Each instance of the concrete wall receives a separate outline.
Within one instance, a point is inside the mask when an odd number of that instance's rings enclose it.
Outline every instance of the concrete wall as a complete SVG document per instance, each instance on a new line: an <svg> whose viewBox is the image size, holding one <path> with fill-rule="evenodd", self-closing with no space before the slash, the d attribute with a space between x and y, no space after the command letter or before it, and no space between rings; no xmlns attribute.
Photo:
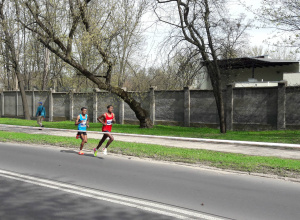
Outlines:
<svg viewBox="0 0 300 220"><path fill-rule="evenodd" d="M89 120L92 121L93 115L93 93L75 93L73 97L74 98L73 115L73 119L74 119L81 113L81 109L82 107L86 107L87 109L87 113L89 117Z"/></svg>
<svg viewBox="0 0 300 220"><path fill-rule="evenodd" d="M5 92L4 100L5 104L4 107L5 115L10 116L17 116L16 109L16 94L18 93L14 92Z"/></svg>
<svg viewBox="0 0 300 220"><path fill-rule="evenodd" d="M69 107L68 107L70 103L69 102L69 95L66 93L53 93L53 103L55 103L53 106L53 114L54 120L65 120L69 119Z"/></svg>
<svg viewBox="0 0 300 220"><path fill-rule="evenodd" d="M155 101L156 121L163 123L166 121L168 121L171 123L178 125L183 125L184 110L183 105L184 107L184 100L183 91L156 91L155 94Z"/></svg>
<svg viewBox="0 0 300 220"><path fill-rule="evenodd" d="M286 87L286 82L279 82L277 87L239 88L235 88L234 85L228 85L226 90L223 91L227 126L228 130L256 130L271 129L300 128L300 87ZM187 126L195 126L218 127L219 119L213 92L210 90L191 90L188 88L178 91L157 91L153 88L148 92L141 93L133 92L129 92L137 101L141 102L142 107L148 111L155 124ZM122 124L124 123L138 124L135 114L130 108L128 104L115 95L107 92L94 91L93 93L58 93L47 91L27 91L26 94L29 106L30 114L34 116L39 103L37 102L42 101L46 109L47 119L56 121L61 120L74 120L81 111L81 107L87 107L90 121L96 122L96 118L107 111L106 105L113 105L117 122ZM19 92L13 91L3 91L1 94L1 115L5 117L23 117L23 110L21 97Z"/></svg>
<svg viewBox="0 0 300 220"><path fill-rule="evenodd" d="M200 126L202 124L206 125L217 124L219 119L216 106L215 99L212 91L208 90L192 90L190 91L191 107L191 117L190 115L191 120L190 120L192 125L196 126Z"/></svg>
<svg viewBox="0 0 300 220"><path fill-rule="evenodd" d="M300 87L287 87L286 92L286 124L288 128L295 128L299 129L300 127L300 110L299 112L300 106Z"/></svg>
<svg viewBox="0 0 300 220"><path fill-rule="evenodd" d="M256 126L263 126L272 128L276 130L277 120L277 98L278 100L277 91L277 87L273 88L237 88L233 90L233 123L238 126L239 130L244 126L246 129L252 126L254 130Z"/></svg>

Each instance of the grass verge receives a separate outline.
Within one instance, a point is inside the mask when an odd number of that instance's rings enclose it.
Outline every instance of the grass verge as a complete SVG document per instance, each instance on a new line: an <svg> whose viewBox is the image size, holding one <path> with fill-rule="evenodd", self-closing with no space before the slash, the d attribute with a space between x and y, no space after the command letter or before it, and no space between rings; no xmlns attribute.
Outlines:
<svg viewBox="0 0 300 220"><path fill-rule="evenodd" d="M218 152L206 150L173 148L157 145L134 143L130 143L117 141L112 143L109 149L110 152L125 155L146 158L151 158L157 160L180 162L194 164L201 164L217 168L258 173L273 174L286 177L300 178L300 160L278 158L274 157L250 156L239 154ZM17 133L0 131L0 142L14 142L55 145L56 146L78 148L80 141L74 138L44 135L38 135L23 133ZM89 143L85 144L85 149L93 149L99 141L94 139L89 139Z"/></svg>
<svg viewBox="0 0 300 220"><path fill-rule="evenodd" d="M225 134L221 134L218 129L206 128L185 127L173 126L167 126L157 125L150 129L141 129L136 125L124 125L115 124L113 127L113 132L120 133L142 134L151 135L185 137L200 138L219 139L232 140L251 141L266 142L283 143L300 144L300 130L284 130L262 131L229 131ZM27 126L31 126L38 127L37 123L33 120L29 120L9 118L0 118L0 124L20 125ZM77 128L72 121L63 121L61 122L44 122L45 127L52 128L68 129L72 129L76 130ZM90 123L90 128L87 130L94 131L100 131L102 126L98 123Z"/></svg>

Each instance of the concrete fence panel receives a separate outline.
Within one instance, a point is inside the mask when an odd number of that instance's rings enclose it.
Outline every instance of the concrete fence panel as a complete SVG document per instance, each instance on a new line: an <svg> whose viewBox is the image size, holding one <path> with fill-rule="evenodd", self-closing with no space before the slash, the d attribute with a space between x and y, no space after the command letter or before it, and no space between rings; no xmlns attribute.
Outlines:
<svg viewBox="0 0 300 220"><path fill-rule="evenodd" d="M194 126L211 126L215 127L218 126L219 120L216 104L213 92L208 90L191 90L190 93L191 107L191 111L190 116L191 114L191 125Z"/></svg>
<svg viewBox="0 0 300 220"><path fill-rule="evenodd" d="M299 129L300 127L300 87L287 87L286 90L286 122L287 128L294 128Z"/></svg>
<svg viewBox="0 0 300 220"><path fill-rule="evenodd" d="M230 130L255 130L296 128L300 128L300 87L286 87L286 83L282 81L275 87L243 88L236 88L232 85L228 85L227 90L223 90L227 129ZM154 120L154 124L189 126L194 126L219 127L219 119L214 96L212 91L208 90L190 90L187 86L184 90L168 91L156 91L154 86L147 92L130 92L133 98L140 102L142 107L148 111L150 117ZM107 105L113 105L117 123L126 123L139 124L135 114L128 104L112 93L95 90L91 93L76 93L72 91L66 93L50 91L26 91L26 95L28 103L30 115L34 117L40 100L46 108L47 119L56 121L61 120L74 120L81 111L81 107L87 107L90 121L95 122L97 117L107 111ZM6 117L24 117L21 95L19 91L2 91L0 101L1 116Z"/></svg>
<svg viewBox="0 0 300 220"><path fill-rule="evenodd" d="M182 91L155 91L155 118L157 123L162 124L171 124L183 126L184 124L184 92Z"/></svg>
<svg viewBox="0 0 300 220"><path fill-rule="evenodd" d="M233 123L236 125L233 127L239 126L239 130L245 128L247 131L249 128L255 129L256 126L265 126L271 129L276 129L277 123L277 106L278 100L277 88L235 88L233 91Z"/></svg>
<svg viewBox="0 0 300 220"><path fill-rule="evenodd" d="M54 121L63 120L70 120L69 115L69 111L70 111L69 107L70 103L69 94L67 93L54 93L52 94L53 98L53 119Z"/></svg>
<svg viewBox="0 0 300 220"><path fill-rule="evenodd" d="M87 113L89 116L89 118L90 122L93 118L93 93L74 93L73 98L73 119L75 119L80 113L81 115L81 109L82 107L86 107L88 109Z"/></svg>

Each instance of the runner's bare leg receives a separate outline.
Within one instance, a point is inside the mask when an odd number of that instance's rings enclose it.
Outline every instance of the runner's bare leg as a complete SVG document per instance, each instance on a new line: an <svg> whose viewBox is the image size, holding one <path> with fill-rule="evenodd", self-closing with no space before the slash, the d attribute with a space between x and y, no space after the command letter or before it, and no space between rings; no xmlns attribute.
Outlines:
<svg viewBox="0 0 300 220"><path fill-rule="evenodd" d="M86 139L85 135L81 134L80 133L80 137L82 140L80 147L80 150L82 150L85 143L87 142Z"/></svg>
<svg viewBox="0 0 300 220"><path fill-rule="evenodd" d="M97 147L97 151L99 149L104 142L108 136L105 134L104 134Z"/></svg>
<svg viewBox="0 0 300 220"><path fill-rule="evenodd" d="M108 148L110 144L114 141L114 137L110 134L105 134L109 137L109 141L107 143L105 148Z"/></svg>

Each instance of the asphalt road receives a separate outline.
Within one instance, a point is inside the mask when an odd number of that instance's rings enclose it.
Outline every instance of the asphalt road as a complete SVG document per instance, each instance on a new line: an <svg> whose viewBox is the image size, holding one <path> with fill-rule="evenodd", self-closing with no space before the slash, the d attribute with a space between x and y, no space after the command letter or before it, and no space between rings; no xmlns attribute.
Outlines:
<svg viewBox="0 0 300 220"><path fill-rule="evenodd" d="M300 184L278 180L236 174L222 173L175 165L145 161L127 157L107 156L101 155L97 158L93 157L91 152L79 157L74 150L60 148L31 146L16 144L0 144L0 214L0 219L172 219L176 218L157 211L162 208L153 208L156 204L174 208L169 209L168 213L178 214L179 211L185 210L195 213L199 213L195 219L200 219L201 213L208 217L213 215L231 219L295 219L300 220ZM126 198L140 200L136 206L128 206ZM109 193L104 197L91 198L99 192ZM145 203L152 203L151 209ZM11 171L7 175L1 171ZM81 195L75 194L78 192L86 192ZM54 185L56 184L66 184L66 186ZM46 179L50 182L41 182ZM85 188L93 191L88 192Z"/></svg>

